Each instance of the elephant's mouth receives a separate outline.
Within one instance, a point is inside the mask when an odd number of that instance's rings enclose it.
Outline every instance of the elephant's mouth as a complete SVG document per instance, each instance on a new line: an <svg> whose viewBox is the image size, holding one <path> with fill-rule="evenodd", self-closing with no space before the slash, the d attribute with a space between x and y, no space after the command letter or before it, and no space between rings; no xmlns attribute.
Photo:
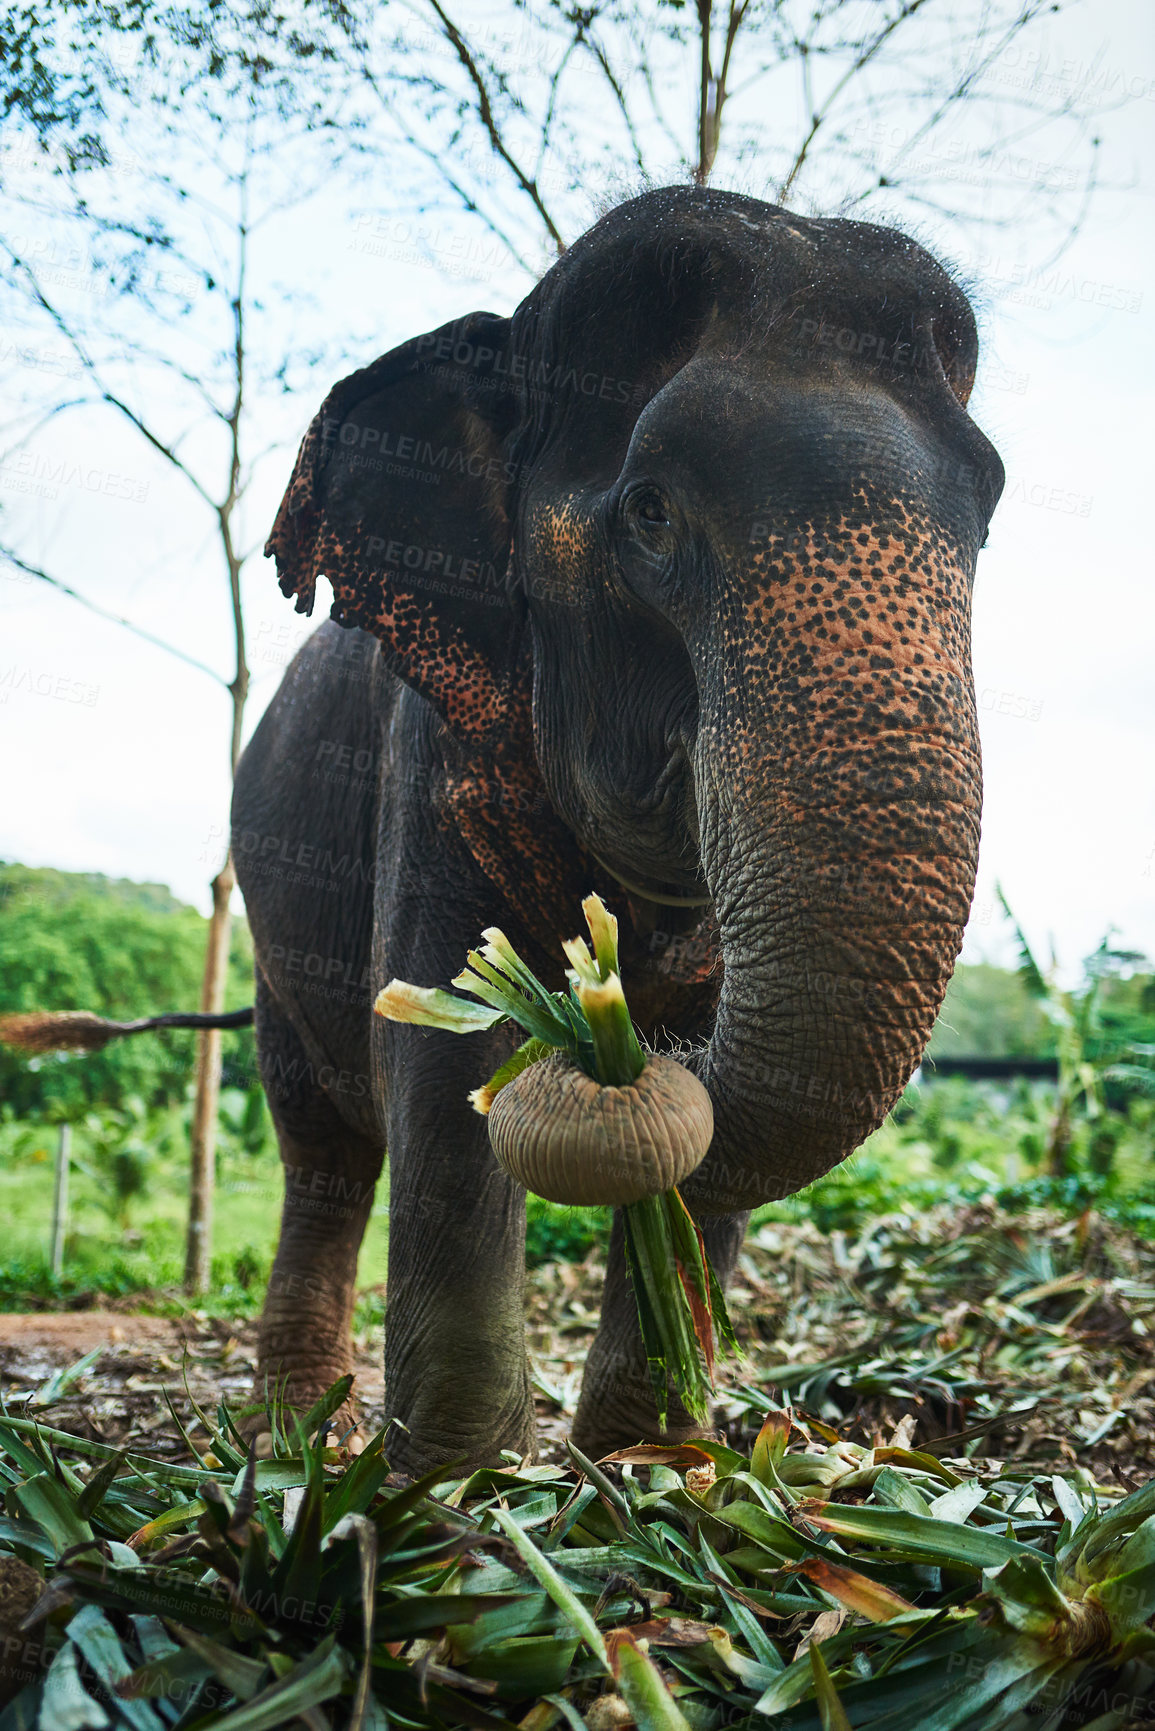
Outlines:
<svg viewBox="0 0 1155 1731"><path fill-rule="evenodd" d="M658 905L677 907L705 907L711 904L712 898L704 883L699 891L688 893L670 884L662 884L638 874L624 875L595 852L593 856L602 867L620 886L631 894Z"/></svg>
<svg viewBox="0 0 1155 1731"><path fill-rule="evenodd" d="M698 826L693 769L684 745L680 740L670 746L668 758L644 799L636 799L632 811L631 857L625 869L591 847L594 858L625 891L652 904L668 907L703 908L710 906L713 899L705 879L698 849ZM647 855L663 875L652 875L639 860Z"/></svg>

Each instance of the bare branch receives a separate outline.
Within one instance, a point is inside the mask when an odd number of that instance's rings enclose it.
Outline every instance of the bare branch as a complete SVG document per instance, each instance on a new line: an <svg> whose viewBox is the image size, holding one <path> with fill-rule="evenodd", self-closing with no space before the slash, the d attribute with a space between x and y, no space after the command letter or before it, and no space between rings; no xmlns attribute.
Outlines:
<svg viewBox="0 0 1155 1731"><path fill-rule="evenodd" d="M469 45L438 0L429 0L430 6L442 25L443 32L450 43L475 90L477 98L477 113L495 154L507 165L521 189L531 201L559 254L564 252L566 243L546 207L534 180L523 171L504 142L493 109L488 89Z"/></svg>
<svg viewBox="0 0 1155 1731"><path fill-rule="evenodd" d="M550 145L550 137L555 116L562 77L572 57L584 38L586 27L584 16L579 16L574 33L552 74L549 83L549 92L545 112L541 123L538 155L534 172L534 183L542 170Z"/></svg>
<svg viewBox="0 0 1155 1731"><path fill-rule="evenodd" d="M398 115L367 60L363 59L360 66L361 78L371 90L408 145L430 164L468 213L476 216L507 250L518 265L530 275L534 274L532 266L522 254L514 241L449 169L444 148L436 149L423 143Z"/></svg>
<svg viewBox="0 0 1155 1731"><path fill-rule="evenodd" d="M808 130L777 196L779 203L785 203L795 182L803 167L815 138L847 86L877 55L898 29L921 9L926 0L908 0L907 4L877 32L872 42L861 50L837 81L821 107L811 114ZM804 55L809 51L807 44L798 44Z"/></svg>
<svg viewBox="0 0 1155 1731"><path fill-rule="evenodd" d="M581 44L591 55L601 70L611 90L627 132L637 168L644 174L646 170L644 154L622 85L614 71L605 50L592 36L586 35Z"/></svg>
<svg viewBox="0 0 1155 1731"><path fill-rule="evenodd" d="M708 102L706 137L706 153L702 162L701 180L704 184L712 171L721 139L723 111L728 97L728 80L734 47L748 10L749 0L730 0L720 70L710 78L707 90Z"/></svg>
<svg viewBox="0 0 1155 1731"><path fill-rule="evenodd" d="M174 645L163 640L128 619L105 608L36 565L30 563L7 548L0 548L0 556L12 565L34 578L43 582L63 593L106 620L117 624L152 645L165 651L205 674L227 689L227 682L213 669Z"/></svg>
<svg viewBox="0 0 1155 1731"><path fill-rule="evenodd" d="M248 172L240 181L240 207L237 228L238 251L235 293L232 302L234 325L233 355L235 390L233 405L227 419L231 441L228 492L218 511L221 540L227 569L234 630L235 674L228 688L234 705L230 753L234 776L240 755L244 710L250 683L250 673L246 658L245 626L242 607L241 584L242 563L235 546L233 517L241 491L241 420L245 398L245 336L246 282L249 240L248 219Z"/></svg>
<svg viewBox="0 0 1155 1731"><path fill-rule="evenodd" d="M73 399L54 405L36 420L21 437L0 452L0 469L6 466L10 459L55 418L73 408L92 405L94 399L86 397Z"/></svg>
<svg viewBox="0 0 1155 1731"><path fill-rule="evenodd" d="M697 157L694 178L698 184L706 184L713 161L710 149L710 113L712 88L711 47L712 0L696 0L699 37L699 71Z"/></svg>
<svg viewBox="0 0 1155 1731"><path fill-rule="evenodd" d="M894 183L898 166L941 122L951 107L964 100L974 100L974 85L1022 31L1051 0L1035 0L1035 5L1026 7L1014 19L985 55L976 58L940 102L937 107L907 139L889 166L888 184ZM1053 119L1053 114L1044 115L1044 122Z"/></svg>
<svg viewBox="0 0 1155 1731"><path fill-rule="evenodd" d="M195 474L181 459L174 448L159 437L128 404L103 382L95 364L65 318L46 297L34 272L24 259L12 251L7 242L0 238L0 242L12 263L30 282L34 299L69 343L84 369L92 380L101 400L118 410L138 431L151 446L181 473L201 499L215 512L219 507Z"/></svg>

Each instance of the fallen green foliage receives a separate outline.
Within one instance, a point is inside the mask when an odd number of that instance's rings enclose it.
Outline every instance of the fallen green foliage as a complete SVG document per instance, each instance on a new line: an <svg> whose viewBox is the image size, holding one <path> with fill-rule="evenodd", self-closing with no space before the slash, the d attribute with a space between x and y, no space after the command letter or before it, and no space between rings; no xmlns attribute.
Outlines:
<svg viewBox="0 0 1155 1731"><path fill-rule="evenodd" d="M0 1629L2 1648L0 1731L116 1726L251 1731L279 1727L521 1727L525 1731L635 1724L643 1731L696 1731L772 1723L803 1731L902 1726L923 1731L1123 1731L1155 1693L1155 1481L1124 1497L1101 1490L1087 1472L975 1474L969 1462L906 1446L901 1434L874 1448L851 1443L821 1422L768 1411L749 1457L715 1442L631 1449L595 1466L573 1450L568 1468L510 1462L460 1478L444 1467L413 1483L389 1473L382 1432L352 1461L315 1436L348 1391L339 1383L290 1440L276 1424L272 1459L247 1454L223 1406L197 1465L173 1466L7 1415L0 1417Z"/></svg>

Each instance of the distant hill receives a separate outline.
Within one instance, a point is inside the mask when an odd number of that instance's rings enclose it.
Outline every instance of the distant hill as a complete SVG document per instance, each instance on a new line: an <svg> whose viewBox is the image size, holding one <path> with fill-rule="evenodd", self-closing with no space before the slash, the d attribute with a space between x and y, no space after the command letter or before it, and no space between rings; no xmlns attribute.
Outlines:
<svg viewBox="0 0 1155 1731"><path fill-rule="evenodd" d="M47 905L59 905L82 894L90 894L129 906L146 908L159 913L177 912L189 906L178 900L167 886L157 883L137 882L123 878L110 878L100 873L75 873L49 868L33 868L19 863L0 861L0 913L9 898L20 893L32 893Z"/></svg>
<svg viewBox="0 0 1155 1731"><path fill-rule="evenodd" d="M163 885L0 862L0 1011L85 1010L118 1019L199 1007L208 921ZM94 1105L117 1106L130 1095L155 1105L181 1102L192 1081L194 1036L188 1032L166 1031L110 1044L103 1052L57 1054L30 1060L0 1046L0 1108L22 1116L81 1112ZM238 918L233 927L225 1007L238 1008L252 1002L252 947L246 922ZM240 1076L254 1076L251 1031L225 1035L227 1057Z"/></svg>

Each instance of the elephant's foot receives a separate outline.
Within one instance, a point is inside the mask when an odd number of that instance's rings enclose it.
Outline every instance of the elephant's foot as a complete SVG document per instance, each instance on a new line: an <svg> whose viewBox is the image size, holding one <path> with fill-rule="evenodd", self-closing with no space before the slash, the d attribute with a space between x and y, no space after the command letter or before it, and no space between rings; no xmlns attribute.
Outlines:
<svg viewBox="0 0 1155 1731"><path fill-rule="evenodd" d="M668 1408L665 1426L661 1425L646 1363L624 1354L616 1358L597 1351L596 1344L588 1362L571 1437L576 1448L595 1461L614 1451L641 1443L671 1444L716 1435L710 1426L694 1419L671 1387L668 1394Z"/></svg>
<svg viewBox="0 0 1155 1731"><path fill-rule="evenodd" d="M393 1469L415 1478L442 1466L448 1479L463 1477L482 1467L505 1467L516 1463L503 1458L503 1453L512 1455L523 1464L533 1464L536 1445L536 1423L521 1424L504 1431L480 1436L469 1430L455 1430L436 1441L421 1431L403 1430L399 1420L388 1431L385 1443L385 1455Z"/></svg>
<svg viewBox="0 0 1155 1731"><path fill-rule="evenodd" d="M405 1290L389 1306L386 1323L385 1408L389 1428L384 1450L393 1468L417 1476L442 1466L452 1468L452 1477L486 1466L508 1465L503 1452L520 1459L532 1455L536 1442L536 1417L523 1325L515 1329L510 1316L487 1316L479 1303L457 1294L459 1302L431 1305L419 1322L407 1307Z"/></svg>
<svg viewBox="0 0 1155 1731"><path fill-rule="evenodd" d="M466 1369L450 1379L438 1378L431 1371L411 1393L401 1386L387 1400L387 1417L393 1420L385 1439L385 1453L392 1467L415 1477L441 1466L451 1469L449 1476L457 1477L484 1466L494 1467L512 1464L502 1453L531 1461L536 1447L536 1417L528 1375L497 1395L479 1374L472 1377Z"/></svg>
<svg viewBox="0 0 1155 1731"><path fill-rule="evenodd" d="M345 1321L327 1323L314 1316L286 1323L266 1314L262 1321L251 1400L237 1426L244 1437L257 1437L259 1455L271 1447L270 1412L276 1412L278 1428L292 1436L295 1427L352 1367L352 1347ZM351 1394L327 1420L327 1442L358 1454L365 1445L357 1430L360 1416L355 1398Z"/></svg>

